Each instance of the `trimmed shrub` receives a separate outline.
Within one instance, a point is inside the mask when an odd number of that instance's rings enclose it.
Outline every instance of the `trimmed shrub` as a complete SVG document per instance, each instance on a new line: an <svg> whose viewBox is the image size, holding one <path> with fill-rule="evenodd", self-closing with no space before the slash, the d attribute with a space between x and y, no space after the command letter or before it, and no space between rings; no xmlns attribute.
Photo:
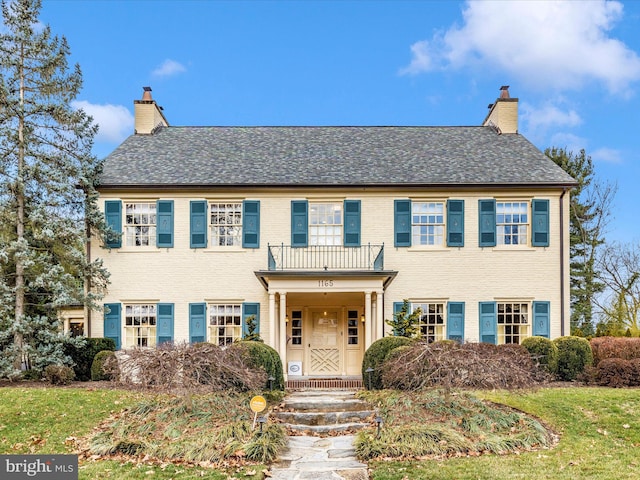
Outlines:
<svg viewBox="0 0 640 480"><path fill-rule="evenodd" d="M550 373L555 374L557 373L558 363L558 349L551 339L538 336L524 338L521 344L529 353L533 361Z"/></svg>
<svg viewBox="0 0 640 480"><path fill-rule="evenodd" d="M64 347L65 354L71 357L74 364L73 370L78 381L88 381L92 379L91 367L96 354L102 351L115 351L116 348L114 340L109 338L85 338L84 346L80 347L67 343Z"/></svg>
<svg viewBox="0 0 640 480"><path fill-rule="evenodd" d="M618 358L627 360L631 360L640 358L640 338L614 337L597 337L592 339L590 343L593 355L593 362L596 367L602 360L610 358Z"/></svg>
<svg viewBox="0 0 640 480"><path fill-rule="evenodd" d="M259 341L242 340L233 344L231 348L239 349L242 353L249 367L263 369L267 375L267 382L264 389L284 390L285 386L281 358L275 349ZM270 377L274 378L272 385L268 378Z"/></svg>
<svg viewBox="0 0 640 480"><path fill-rule="evenodd" d="M74 380L75 376L74 370L70 367L62 365L48 365L44 370L44 378L52 384L55 385L66 385L70 383Z"/></svg>
<svg viewBox="0 0 640 480"><path fill-rule="evenodd" d="M110 350L104 350L97 353L95 357L91 366L91 381L99 381L112 380L112 375L104 370L104 366L108 359L113 358L112 362L116 360L116 357L114 352Z"/></svg>
<svg viewBox="0 0 640 480"><path fill-rule="evenodd" d="M366 389L383 389L382 376L382 365L387 355L397 347L414 344L415 340L405 337L391 336L389 337L384 337L374 342L366 351L363 358L362 369L362 376L364 385ZM366 372L370 367L374 370L369 373Z"/></svg>
<svg viewBox="0 0 640 480"><path fill-rule="evenodd" d="M640 359L629 360L618 358L605 358L599 362L596 368L596 380L599 385L618 388L623 387L640 386Z"/></svg>
<svg viewBox="0 0 640 480"><path fill-rule="evenodd" d="M558 349L558 354L557 375L559 379L567 381L572 381L577 379L585 370L585 368L593 365L593 355L589 341L582 337L568 336L555 338L553 341Z"/></svg>

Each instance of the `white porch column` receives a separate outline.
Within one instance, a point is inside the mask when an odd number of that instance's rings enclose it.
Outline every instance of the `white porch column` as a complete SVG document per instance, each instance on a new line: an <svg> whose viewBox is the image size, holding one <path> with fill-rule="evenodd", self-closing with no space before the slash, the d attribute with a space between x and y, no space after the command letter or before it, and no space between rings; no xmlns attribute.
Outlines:
<svg viewBox="0 0 640 480"><path fill-rule="evenodd" d="M269 292L269 340L268 345L277 350L276 335L276 330L277 324L276 320L275 299L275 293Z"/></svg>
<svg viewBox="0 0 640 480"><path fill-rule="evenodd" d="M372 342L372 330L374 323L372 317L372 307L371 303L372 297L372 291L366 291L365 294L365 350L368 349Z"/></svg>
<svg viewBox="0 0 640 480"><path fill-rule="evenodd" d="M376 331L376 336L375 340L379 339L383 337L384 327L384 313L383 309L384 301L383 303L384 294L382 290L378 290L376 293L376 322L377 326Z"/></svg>
<svg viewBox="0 0 640 480"><path fill-rule="evenodd" d="M280 313L279 326L279 347L278 351L280 355L283 365L283 369L285 380L287 377L287 344L286 339L287 335L286 314L287 310L286 301L286 292L280 292L279 297L280 295L279 315Z"/></svg>

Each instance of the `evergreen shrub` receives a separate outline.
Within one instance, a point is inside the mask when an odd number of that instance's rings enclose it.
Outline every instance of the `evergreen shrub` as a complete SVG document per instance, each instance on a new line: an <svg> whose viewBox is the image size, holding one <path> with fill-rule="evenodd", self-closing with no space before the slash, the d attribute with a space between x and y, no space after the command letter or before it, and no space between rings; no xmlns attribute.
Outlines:
<svg viewBox="0 0 640 480"><path fill-rule="evenodd" d="M91 366L91 381L99 381L112 380L112 375L104 370L105 363L112 357L115 362L116 358L114 351L109 350L105 350L98 352L95 356Z"/></svg>
<svg viewBox="0 0 640 480"><path fill-rule="evenodd" d="M81 347L67 342L64 347L66 355L70 356L74 364L73 370L78 381L88 381L92 379L92 374L91 369L94 358L99 352L108 350L115 351L116 347L114 340L109 338L84 338L85 342Z"/></svg>
<svg viewBox="0 0 640 480"><path fill-rule="evenodd" d="M362 369L362 373L363 383L366 389L376 390L383 389L382 374L382 369L383 363L388 354L397 347L414 344L415 340L405 337L391 336L389 337L384 337L374 342L366 351L363 358ZM365 371L370 368L374 369L369 374Z"/></svg>
<svg viewBox="0 0 640 480"><path fill-rule="evenodd" d="M242 340L233 344L231 348L239 349L242 353L243 358L251 368L261 368L266 372L267 378L265 389L284 390L285 388L282 364L281 358L276 350L261 341ZM273 377L272 385L268 378L270 377Z"/></svg>
<svg viewBox="0 0 640 480"><path fill-rule="evenodd" d="M560 380L571 381L576 380L585 370L585 369L593 364L593 355L589 341L584 338L572 336L565 336L552 340L558 349L558 358L557 375Z"/></svg>
<svg viewBox="0 0 640 480"><path fill-rule="evenodd" d="M558 366L558 349L551 339L538 336L524 338L521 344L524 348L526 348L534 362L552 374L556 374Z"/></svg>
<svg viewBox="0 0 640 480"><path fill-rule="evenodd" d="M62 365L50 365L44 368L44 378L52 384L55 385L66 385L70 383L74 380L75 376L74 370L70 367Z"/></svg>

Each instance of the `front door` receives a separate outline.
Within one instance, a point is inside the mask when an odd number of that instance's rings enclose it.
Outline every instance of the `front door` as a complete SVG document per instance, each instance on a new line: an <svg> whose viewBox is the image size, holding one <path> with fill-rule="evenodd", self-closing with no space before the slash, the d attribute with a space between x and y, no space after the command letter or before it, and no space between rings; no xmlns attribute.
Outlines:
<svg viewBox="0 0 640 480"><path fill-rule="evenodd" d="M308 355L309 375L338 375L342 373L342 347L341 349L342 321L337 310L326 309L328 310L311 310L310 313L310 333L308 347Z"/></svg>

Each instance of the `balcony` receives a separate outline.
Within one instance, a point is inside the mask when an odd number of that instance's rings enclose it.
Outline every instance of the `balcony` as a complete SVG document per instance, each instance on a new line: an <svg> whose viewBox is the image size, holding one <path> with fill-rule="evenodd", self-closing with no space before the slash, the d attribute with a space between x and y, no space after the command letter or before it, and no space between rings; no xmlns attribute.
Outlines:
<svg viewBox="0 0 640 480"><path fill-rule="evenodd" d="M345 271L349 270L356 271L382 271L384 267L384 245L375 245L369 244L358 247L328 246L293 247L288 245L274 245L268 244L268 271L289 271L293 270L304 271L314 270L318 271L337 270Z"/></svg>

